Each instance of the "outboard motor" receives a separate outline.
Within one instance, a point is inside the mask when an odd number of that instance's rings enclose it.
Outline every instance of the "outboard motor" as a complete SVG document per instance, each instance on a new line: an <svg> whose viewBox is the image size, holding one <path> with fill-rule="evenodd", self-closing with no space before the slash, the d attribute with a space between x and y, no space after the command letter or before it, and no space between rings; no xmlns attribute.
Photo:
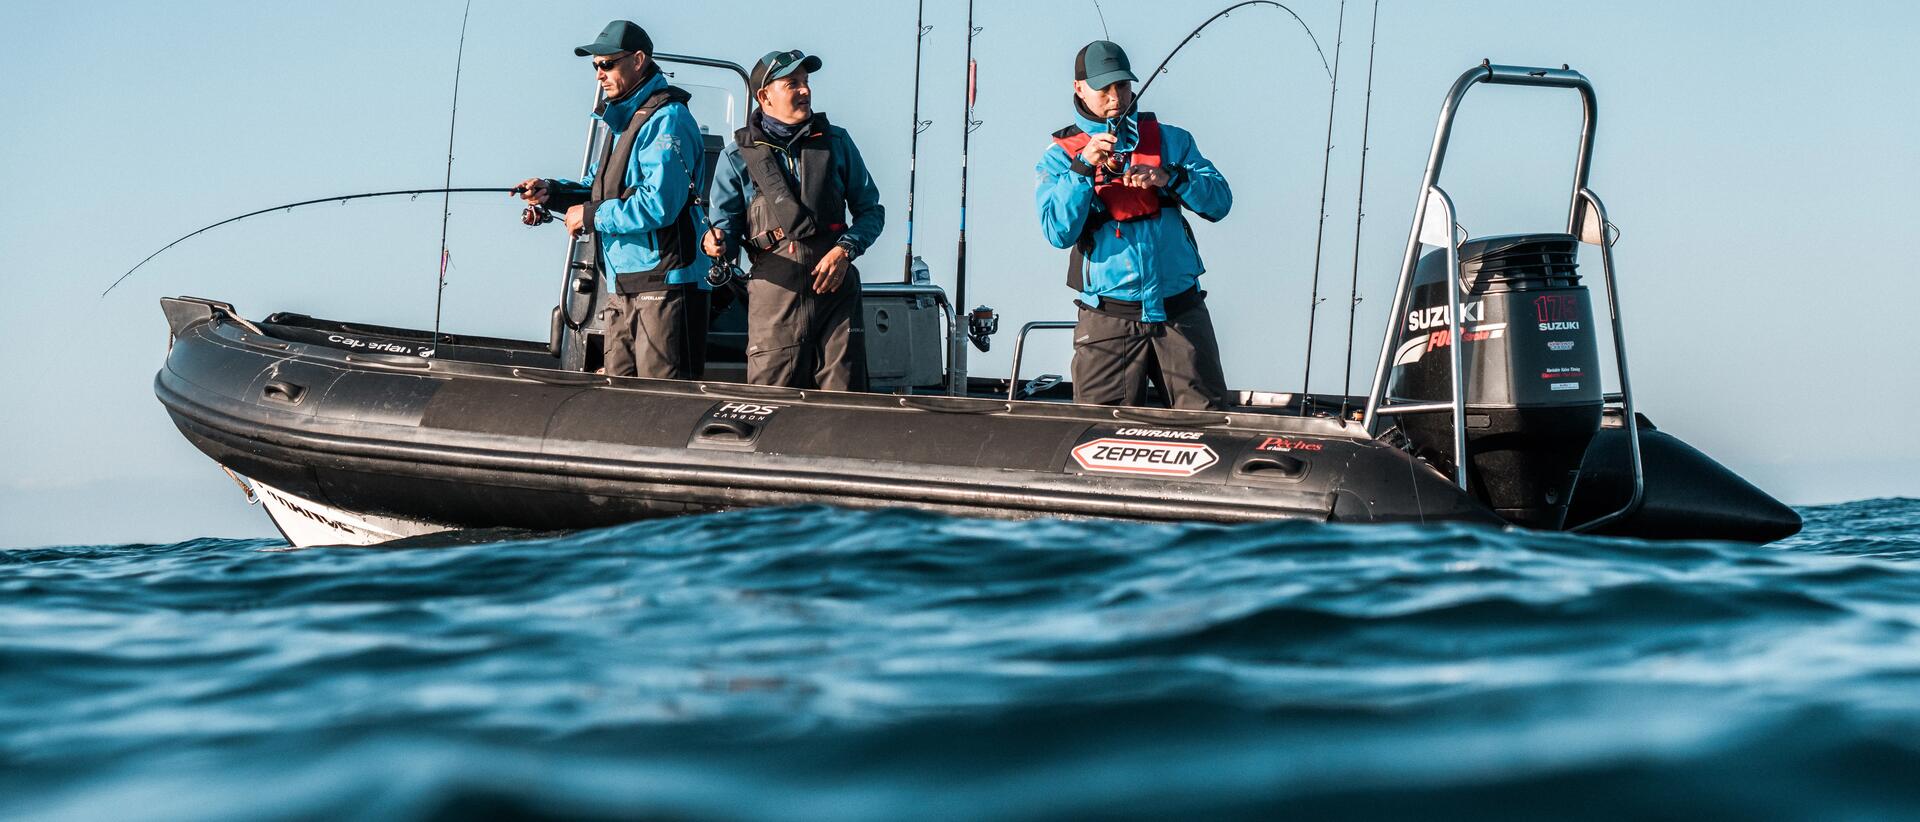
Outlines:
<svg viewBox="0 0 1920 822"><path fill-rule="evenodd" d="M1568 499L1589 442L1601 425L1603 402L1591 300L1576 270L1577 241L1571 234L1549 233L1483 237L1460 244L1462 358L1469 488L1500 516L1519 525L1544 529L1563 528ZM1411 298L1394 346L1389 396L1394 403L1447 403L1452 401L1447 260L1445 249L1428 252L1417 265ZM1405 414L1400 423L1418 453L1451 473L1455 464L1451 413Z"/></svg>

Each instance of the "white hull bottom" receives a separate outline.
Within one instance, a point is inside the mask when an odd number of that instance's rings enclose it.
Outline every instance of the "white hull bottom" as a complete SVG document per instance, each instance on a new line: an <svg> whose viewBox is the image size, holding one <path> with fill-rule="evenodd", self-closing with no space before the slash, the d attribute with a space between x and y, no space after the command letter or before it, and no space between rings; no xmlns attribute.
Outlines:
<svg viewBox="0 0 1920 822"><path fill-rule="evenodd" d="M451 530L446 526L427 522L359 513L320 503L289 493L244 476L233 474L235 478L267 512L276 526L294 547L301 548L330 545L372 545L397 539Z"/></svg>

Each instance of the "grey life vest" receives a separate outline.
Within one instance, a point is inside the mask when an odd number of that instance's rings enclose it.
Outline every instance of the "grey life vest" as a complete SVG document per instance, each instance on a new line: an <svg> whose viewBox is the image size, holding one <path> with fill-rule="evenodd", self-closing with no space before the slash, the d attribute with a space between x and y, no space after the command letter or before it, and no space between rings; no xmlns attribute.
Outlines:
<svg viewBox="0 0 1920 822"><path fill-rule="evenodd" d="M693 221L693 211L701 194L698 190L698 164L689 169L689 192L681 211L669 225L653 232L654 247L660 255L658 264L647 270L632 272L612 272L617 290L624 294L661 290L672 287L666 280L668 273L692 265L699 255L697 234ZM622 199L634 195L636 188L626 186L626 170L630 166L638 133L649 118L662 107L675 103L684 104L692 97L688 91L669 85L642 102L617 140L609 140L602 150L587 208L596 208L601 201Z"/></svg>
<svg viewBox="0 0 1920 822"><path fill-rule="evenodd" d="M747 208L746 248L754 277L794 288L810 281L813 267L847 229L847 207L841 174L833 153L833 136L825 115L815 115L792 141L784 145L776 143L757 125L757 116L749 118L749 124L735 132L735 142L756 193Z"/></svg>

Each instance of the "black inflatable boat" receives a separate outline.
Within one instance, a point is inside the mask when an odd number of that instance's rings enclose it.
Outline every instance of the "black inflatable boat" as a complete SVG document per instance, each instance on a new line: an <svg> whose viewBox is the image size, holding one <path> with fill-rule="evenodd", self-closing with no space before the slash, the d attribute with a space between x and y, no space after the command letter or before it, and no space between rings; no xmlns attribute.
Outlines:
<svg viewBox="0 0 1920 822"><path fill-rule="evenodd" d="M716 316L707 381L687 382L599 376L597 305L604 292L576 242L549 341L523 342L362 325L280 313L251 322L224 302L185 297L162 300L173 338L155 392L185 436L233 475L295 545L366 544L451 529L504 527L543 530L595 527L650 517L768 505L906 506L974 517L1049 516L1240 522L1292 517L1341 522L1485 522L1653 538L1778 539L1799 530L1796 513L1635 413L1615 300L1609 222L1586 183L1595 118L1592 88L1578 72L1483 65L1461 76L1444 105L1372 391L1352 398L1241 390L1227 413L1073 405L1070 386L1053 374L1021 382L1019 351L1028 333L1059 325L1039 322L1022 329L1008 379L967 377L963 341L986 331L953 311L939 287L910 283L866 286L870 394L749 386L741 380L739 303ZM1454 112L1465 92L1479 82L1579 90L1586 113L1567 232L1458 240L1450 202L1437 183ZM1620 393L1603 394L1593 307L1574 260L1582 242L1601 249Z"/></svg>

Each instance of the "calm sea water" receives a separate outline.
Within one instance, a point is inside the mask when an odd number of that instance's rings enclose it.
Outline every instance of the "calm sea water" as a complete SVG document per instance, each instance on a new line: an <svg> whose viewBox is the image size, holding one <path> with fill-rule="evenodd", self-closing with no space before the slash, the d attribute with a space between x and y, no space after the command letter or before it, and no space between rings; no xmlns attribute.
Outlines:
<svg viewBox="0 0 1920 822"><path fill-rule="evenodd" d="M1350 527L1289 523L1236 527L960 520L925 514L797 508L684 518L590 532L448 547L283 551L267 540L0 550L0 816L93 819L600 817L847 819L1297 815L1306 818L1913 818L1920 813L1920 500L1882 500L1806 509L1807 532L1777 545L1662 544L1455 527Z"/></svg>

